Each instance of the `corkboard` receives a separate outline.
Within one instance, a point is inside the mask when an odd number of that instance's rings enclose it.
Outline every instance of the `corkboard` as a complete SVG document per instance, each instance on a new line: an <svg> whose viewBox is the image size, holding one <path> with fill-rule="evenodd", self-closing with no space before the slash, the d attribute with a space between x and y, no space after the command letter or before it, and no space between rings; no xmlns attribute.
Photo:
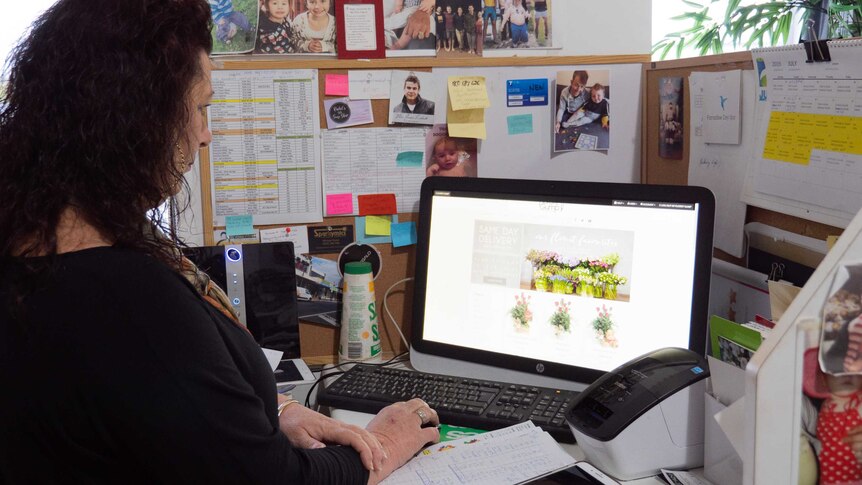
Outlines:
<svg viewBox="0 0 862 485"><path fill-rule="evenodd" d="M645 65L642 96L644 100L642 149L641 158L641 179L644 183L679 185L687 184L689 153L687 138L683 145L683 160L664 159L659 156L658 136L659 124L659 82L662 77L682 77L686 107L690 105L688 75L695 71L720 71L737 69L752 70L753 65L750 52L740 52L689 59L655 62ZM746 212L746 222L759 222L792 232L819 239L825 240L828 235L839 235L842 229L757 207L749 206ZM730 256L719 250L715 250L715 257L744 266L744 260ZM684 134L690 133L691 128L690 109L683 109Z"/></svg>
<svg viewBox="0 0 862 485"><path fill-rule="evenodd" d="M582 56L444 59L428 58L405 58L362 60L352 60L293 58L277 56L242 56L220 57L214 60L218 69L318 69L319 111L323 117L324 81L326 74L345 74L350 69L371 69L429 71L436 67L494 67L596 64L612 64L643 63L648 61L649 55L616 55L612 56ZM383 294L397 282L413 275L415 262L415 245L395 249L389 244L375 245L383 260L383 269L374 284L379 311L381 335L384 351L398 353L407 350L383 307ZM305 359L337 355L338 329L300 321L301 354ZM406 282L394 287L387 302L393 316L409 342L412 312L412 282ZM211 204L209 150L203 149L200 156L202 212L205 245L213 245L213 218ZM375 123L355 128L387 127L389 100L371 100ZM312 225L354 225L354 217L326 217L324 221ZM399 213L399 222L418 221L418 213ZM338 253L314 255L336 261ZM259 230L278 226L256 225ZM325 128L325 118L320 120L321 128Z"/></svg>

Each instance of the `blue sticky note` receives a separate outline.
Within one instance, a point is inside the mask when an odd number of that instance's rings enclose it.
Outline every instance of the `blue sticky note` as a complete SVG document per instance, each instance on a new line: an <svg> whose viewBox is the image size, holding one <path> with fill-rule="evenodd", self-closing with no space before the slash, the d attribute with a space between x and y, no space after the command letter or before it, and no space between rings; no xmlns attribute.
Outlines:
<svg viewBox="0 0 862 485"><path fill-rule="evenodd" d="M404 223L391 224L391 235L393 247L399 247L417 244L417 234L415 222L404 222Z"/></svg>
<svg viewBox="0 0 862 485"><path fill-rule="evenodd" d="M548 105L548 79L518 79L516 80L507 80L506 85L507 107L514 107Z"/></svg>
<svg viewBox="0 0 862 485"><path fill-rule="evenodd" d="M424 154L422 151L405 151L397 154L396 159L396 167L402 167L407 168L422 167Z"/></svg>
<svg viewBox="0 0 862 485"><path fill-rule="evenodd" d="M508 133L510 135L533 133L533 119L532 114L521 114L519 115L511 115L507 117Z"/></svg>
<svg viewBox="0 0 862 485"><path fill-rule="evenodd" d="M355 236L357 242L365 244L378 244L391 243L392 241L391 236L370 236L366 234L366 218L363 216L355 218ZM398 215L392 215L392 226L396 225L398 221Z"/></svg>
<svg viewBox="0 0 862 485"><path fill-rule="evenodd" d="M231 237L236 236L254 234L253 219L252 215L248 214L244 215L229 215L225 217L226 230L227 236Z"/></svg>

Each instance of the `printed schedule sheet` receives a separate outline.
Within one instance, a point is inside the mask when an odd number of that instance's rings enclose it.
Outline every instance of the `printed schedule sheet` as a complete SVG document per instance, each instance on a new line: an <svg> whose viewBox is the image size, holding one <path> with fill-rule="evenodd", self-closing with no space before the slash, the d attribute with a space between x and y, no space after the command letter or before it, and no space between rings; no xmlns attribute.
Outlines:
<svg viewBox="0 0 862 485"><path fill-rule="evenodd" d="M317 75L315 70L225 70L212 72L213 100L208 112L209 127L214 137L209 149L214 226L224 226L226 216L251 215L255 224L276 224L314 222L322 220L320 157Z"/></svg>

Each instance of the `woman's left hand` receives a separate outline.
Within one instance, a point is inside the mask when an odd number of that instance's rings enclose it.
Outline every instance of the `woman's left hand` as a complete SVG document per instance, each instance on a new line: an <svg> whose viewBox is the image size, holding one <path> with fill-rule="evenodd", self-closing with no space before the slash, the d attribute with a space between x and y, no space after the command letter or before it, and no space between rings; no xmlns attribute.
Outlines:
<svg viewBox="0 0 862 485"><path fill-rule="evenodd" d="M287 406L279 418L279 425L281 430L295 447L310 449L326 447L325 443L331 443L350 446L359 452L363 465L369 470L380 469L385 458L385 452L381 444L374 435L362 428L337 421L305 407L296 402Z"/></svg>

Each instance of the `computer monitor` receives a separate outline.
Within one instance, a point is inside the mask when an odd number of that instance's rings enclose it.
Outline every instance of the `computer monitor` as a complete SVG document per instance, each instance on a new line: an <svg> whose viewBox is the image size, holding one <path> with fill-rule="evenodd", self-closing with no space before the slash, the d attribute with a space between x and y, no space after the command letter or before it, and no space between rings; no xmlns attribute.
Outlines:
<svg viewBox="0 0 862 485"><path fill-rule="evenodd" d="M575 390L580 390L604 373L646 352L665 347L682 347L704 354L713 233L714 197L709 190L698 187L502 179L430 177L424 181L421 191L411 349L411 365L422 371Z"/></svg>

